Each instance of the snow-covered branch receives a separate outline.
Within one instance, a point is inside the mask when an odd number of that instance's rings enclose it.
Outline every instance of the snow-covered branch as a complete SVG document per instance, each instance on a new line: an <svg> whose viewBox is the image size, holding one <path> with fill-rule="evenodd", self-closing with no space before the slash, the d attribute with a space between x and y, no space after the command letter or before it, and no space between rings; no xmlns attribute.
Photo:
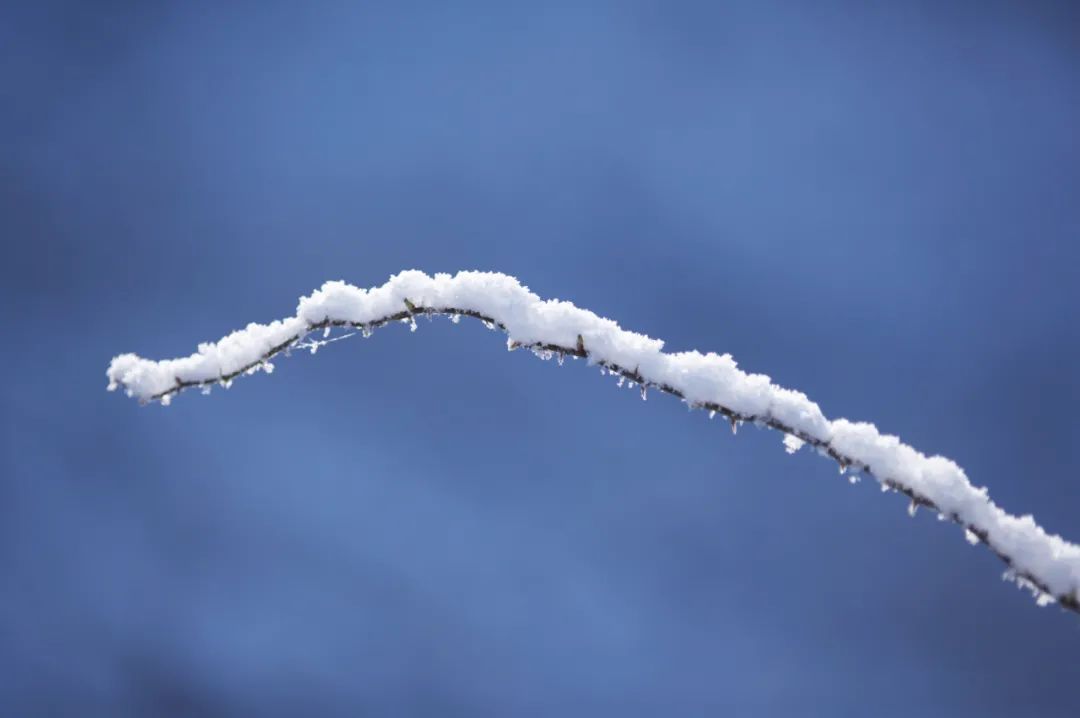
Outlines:
<svg viewBox="0 0 1080 718"><path fill-rule="evenodd" d="M122 387L130 397L168 404L173 395L192 387L228 386L236 376L274 369L270 360L279 353L321 346L332 327L353 327L367 336L377 328L398 320L414 327L416 315L448 315L454 321L465 315L506 332L508 349L527 348L543 358L577 356L645 392L651 388L676 396L692 407L725 416L734 430L743 421L784 432L784 445L790 453L806 445L838 462L842 471L860 472L877 480L884 491L896 491L909 497L911 512L921 505L962 526L967 541L986 545L1007 564L1006 576L1032 591L1041 605L1054 602L1080 614L1080 547L1046 531L1029 515L1018 517L1005 512L990 500L986 489L973 486L957 463L940 456L926 456L892 435L881 434L873 424L838 419L830 421L804 393L776 386L766 375L744 373L729 354L664 353L662 341L621 329L615 322L560 300L542 300L512 277L498 273L462 272L455 275L404 271L382 286L367 290L338 281L328 282L310 296L301 298L295 316L265 325L252 323L214 343L203 343L188 357L153 362L130 353L114 357L107 371L110 391Z"/></svg>

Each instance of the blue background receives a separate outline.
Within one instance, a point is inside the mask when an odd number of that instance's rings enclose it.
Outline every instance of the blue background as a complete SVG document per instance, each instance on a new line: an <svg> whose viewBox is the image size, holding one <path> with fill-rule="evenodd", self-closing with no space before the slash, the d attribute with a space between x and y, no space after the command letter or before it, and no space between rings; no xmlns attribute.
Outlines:
<svg viewBox="0 0 1080 718"><path fill-rule="evenodd" d="M727 427L658 394L645 402L579 363L541 363L475 323L436 321L341 342L205 398L188 392L166 410L105 393L105 367L115 353L173 358L247 323L291 315L297 298L333 277L372 287L399 270L493 269L516 275L542 296L567 299L682 349L731 351L745 368L807 392L829 415L871 420L924 451L953 457L1010 512L1031 513L1049 530L1080 541L1080 452L1077 441L1080 190L1080 23L1066 3L536 3L40 3L0 10L0 211L4 380L0 393L0 713L7 715L565 715L1080 716L1080 621L999 581L1003 565L924 513L910 520L902 498L839 479L835 466L803 452L787 457L776 434L746 428L733 439Z"/></svg>

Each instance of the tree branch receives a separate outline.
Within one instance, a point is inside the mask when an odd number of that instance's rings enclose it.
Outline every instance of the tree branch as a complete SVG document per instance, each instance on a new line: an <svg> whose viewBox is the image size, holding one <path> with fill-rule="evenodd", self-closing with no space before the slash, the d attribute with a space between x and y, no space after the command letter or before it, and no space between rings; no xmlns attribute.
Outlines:
<svg viewBox="0 0 1080 718"><path fill-rule="evenodd" d="M837 462L842 471L857 471L878 481L884 490L901 493L910 500L910 512L921 506L964 528L968 541L985 545L1007 565L1006 577L1033 591L1041 604L1055 601L1062 607L1080 615L1080 548L1055 536L1049 536L1028 517L1019 518L1006 514L989 501L984 490L973 490L960 468L940 457L927 458L889 436L856 452L837 445L837 437L854 426L862 432L850 434L857 439L880 436L842 419L820 428L814 414L818 407L800 394L796 396L807 405L797 405L809 418L800 426L777 415L775 397L764 411L750 411L731 402L705 396L687 380L684 387L642 372L640 363L632 366L611 356L619 351L593 351L586 336L605 341L625 335L635 340L648 339L622 330L612 323L566 304L573 310L571 325L583 327L570 343L547 340L518 341L504 320L476 308L476 302L464 302L460 305L426 303L418 297L401 296L397 311L384 312L363 321L331 317L330 311L317 321L310 321L312 302L319 300L329 308L343 303L333 291L341 288L329 282L319 293L302 301L296 318L267 327L252 325L217 344L200 346L200 353L187 359L152 362L129 354L115 358L109 370L110 390L121 386L144 402L155 399L167 405L172 396L192 387L228 386L235 377L271 368L270 360L301 345L313 333L336 327L353 327L368 337L377 329L394 322L410 322L415 329L415 316L445 315L455 321L462 316L473 318L510 335L507 341L508 350L527 349L544 358L572 356L582 358L627 381L640 386L643 394L649 388L675 396L691 407L723 415L734 428L745 421L779 431L796 439L789 451L804 443ZM286 335L231 369L204 377L210 351L233 339L250 352L244 332L252 332L265 342L267 332ZM946 471L943 475L955 484L943 488L929 484L951 500L962 489L977 497L957 504L957 509L944 508L931 494L887 470L875 470L871 464L897 465L918 477L943 468L934 462L945 462L957 472L955 478ZM148 391L146 387L159 385L164 366L183 365L167 387ZM385 289L404 275L400 275L383 287L358 296L346 295L355 302L388 303L383 298L373 299L375 292ZM434 282L464 282L475 278L475 273L460 273L456 278L437 274ZM526 321L508 309L507 315L529 330L537 323L535 316ZM759 388L761 380L734 369L737 379ZM653 346L622 353L651 360ZM564 320L550 325L566 336ZM344 303L344 315L361 305ZM700 355L695 355L691 368L698 368ZM600 325L605 333L597 333L596 321L609 323ZM769 384L770 392L789 392ZM683 357L661 353L657 345L655 352L664 357ZM309 345L313 352L322 342L316 341ZM196 370L182 362L195 360ZM513 282L517 281L500 275L488 275ZM902 460L914 465L914 469L898 462ZM862 445L848 440L848 444L858 448ZM421 281L412 274L407 280ZM530 308L535 313L547 310ZM541 301L530 293L526 296Z"/></svg>

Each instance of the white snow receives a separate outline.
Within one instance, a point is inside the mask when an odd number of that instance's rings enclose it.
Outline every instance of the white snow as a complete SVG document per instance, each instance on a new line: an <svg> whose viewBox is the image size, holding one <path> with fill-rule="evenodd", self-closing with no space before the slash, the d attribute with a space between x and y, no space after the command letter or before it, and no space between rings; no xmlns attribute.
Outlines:
<svg viewBox="0 0 1080 718"><path fill-rule="evenodd" d="M961 523L969 540L976 530L996 552L1008 558L1016 580L1037 583L1054 597L1080 600L1080 547L1042 529L1031 516L1011 516L989 500L987 489L973 486L961 468L948 458L923 454L870 424L839 419L830 421L806 394L774 385L768 376L743 372L730 355L698 352L664 353L662 341L621 329L615 322L561 300L542 300L512 277L500 273L470 272L430 275L414 270L397 274L381 287L364 289L333 280L300 301L295 316L265 325L252 323L214 343L199 344L197 352L186 357L156 361L125 353L114 358L107 371L110 391L121 387L128 395L144 401L158 399L166 405L174 393L188 386L230 385L232 377L256 366L273 371L267 360L278 351L301 346L314 352L323 344L338 339L306 340L310 332L334 323L359 327L364 336L395 315L416 330L412 309L448 314L455 323L462 313L480 314L486 325L504 327L510 343L532 348L542 356L556 346L573 356L582 345L590 360L615 372L643 378L642 397L647 386L673 388L690 405L733 412L732 426L745 419L783 430L785 449L792 454L806 442L825 455L830 448L844 463L932 502L942 515Z"/></svg>

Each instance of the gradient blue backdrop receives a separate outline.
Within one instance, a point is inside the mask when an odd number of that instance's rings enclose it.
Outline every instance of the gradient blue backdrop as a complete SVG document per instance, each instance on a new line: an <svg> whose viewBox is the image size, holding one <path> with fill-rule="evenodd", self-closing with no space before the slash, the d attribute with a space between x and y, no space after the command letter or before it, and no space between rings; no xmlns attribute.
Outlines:
<svg viewBox="0 0 1080 718"><path fill-rule="evenodd" d="M0 10L0 221L4 340L0 472L0 713L6 716L449 715L1080 716L1080 622L999 581L1002 564L926 514L910 520L901 499L838 478L835 466L805 454L785 456L778 435L745 428L739 435L661 395L642 401L578 362L559 367L516 352L478 325L440 321L339 343L205 398L185 393L168 410L105 393L105 364L120 351L172 358L246 323L291 315L296 299L332 277L374 286L398 270L495 269L516 275L542 296L566 298L681 349L731 351L745 368L808 392L829 415L872 420L922 449L953 457L1009 511L1034 514L1050 530L1080 541L1080 450L1077 445L1080 194L1080 24L1065 3L531 3L23 3Z"/></svg>

